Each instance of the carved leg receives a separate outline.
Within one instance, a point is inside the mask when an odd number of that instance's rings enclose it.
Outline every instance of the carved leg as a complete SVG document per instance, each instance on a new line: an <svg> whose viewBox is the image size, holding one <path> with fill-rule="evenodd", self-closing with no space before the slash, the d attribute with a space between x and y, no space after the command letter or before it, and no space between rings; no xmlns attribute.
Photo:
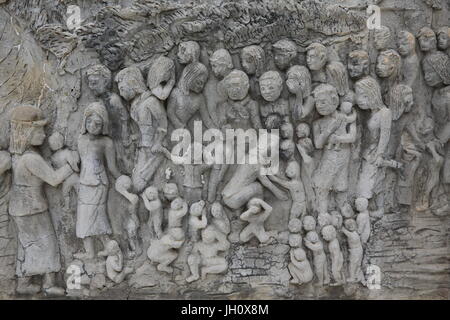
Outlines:
<svg viewBox="0 0 450 320"><path fill-rule="evenodd" d="M65 294L65 290L63 288L56 286L56 274L54 273L48 273L44 275L43 283L42 287L46 295L55 296L62 296Z"/></svg>
<svg viewBox="0 0 450 320"><path fill-rule="evenodd" d="M191 274L192 275L185 279L189 283L190 283L199 279L200 277L199 273L200 257L199 258L198 254L192 254L188 256L188 261L187 259L188 264Z"/></svg>

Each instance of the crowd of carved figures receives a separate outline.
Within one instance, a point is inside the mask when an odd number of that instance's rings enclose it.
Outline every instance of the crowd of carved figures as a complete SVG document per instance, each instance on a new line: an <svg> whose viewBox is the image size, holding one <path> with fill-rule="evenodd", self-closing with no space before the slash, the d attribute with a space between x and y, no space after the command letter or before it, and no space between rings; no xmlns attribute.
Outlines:
<svg viewBox="0 0 450 320"><path fill-rule="evenodd" d="M201 61L202 43L193 41L179 42L175 58L164 55L154 58L145 73L137 64L113 72L103 65L91 65L83 71L88 87L96 98L84 109L76 151L66 147L64 132L53 131L47 142L52 152L51 159L44 159L38 147L44 144L46 119L38 108L20 105L12 111L9 152L0 151L0 180L11 170L12 174L9 213L17 229L18 241L17 263L18 293L33 294L42 290L48 294L63 295L66 290L55 282L55 275L62 270L57 237L48 212L48 201L43 192L43 185L61 186L65 210L77 211L73 231L84 249L73 253L73 258L83 261L106 259L106 276L115 283L119 283L135 272L132 261L143 255L156 267L155 272L170 276L181 249L187 252L184 272L186 285L227 271L231 246L257 245L262 246L279 242L281 232L267 229L264 222L275 212L271 201L290 202L289 220L285 227L290 248L287 266L293 284L340 285L353 282L365 283L364 254L375 222L386 214L386 176L394 176L395 203L388 210L410 209L444 216L450 211L448 201L433 204L431 194L440 186L450 194L450 28L434 30L425 27L416 35L404 30L394 35L387 26L373 31L373 47L351 51L345 61L341 61L322 43L312 43L306 49L304 66L298 63L299 48L291 39L282 39L270 45L271 53L256 44L245 47L233 58L228 50L221 48L210 54L207 61ZM194 120L201 120L204 128L280 129L281 166L277 175L260 175L260 165L194 164L176 165L170 161L171 133L178 128L192 129ZM111 214L124 214L125 247L114 235L109 218ZM125 212L118 212L107 204L110 189L115 189L127 204ZM355 192L350 192L349 167L356 158L359 163ZM431 102L416 94L422 92L422 87L432 91ZM145 225L149 231L150 239L143 240L139 232ZM31 278L42 275L42 284ZM76 208L69 209L76 198Z"/></svg>

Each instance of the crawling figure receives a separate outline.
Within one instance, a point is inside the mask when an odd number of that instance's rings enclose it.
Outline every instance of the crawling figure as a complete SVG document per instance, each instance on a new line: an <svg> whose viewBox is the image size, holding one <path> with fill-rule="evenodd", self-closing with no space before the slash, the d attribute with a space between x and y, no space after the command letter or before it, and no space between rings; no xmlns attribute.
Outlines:
<svg viewBox="0 0 450 320"><path fill-rule="evenodd" d="M123 255L118 244L115 240L109 240L106 245L105 250L99 252L99 256L106 256L106 267L107 277L111 280L117 284L121 283L124 280L126 276L134 271L134 269L130 267L123 267Z"/></svg>
<svg viewBox="0 0 450 320"><path fill-rule="evenodd" d="M272 207L261 199L253 198L248 203L248 210L247 210L241 214L240 219L249 223L241 232L239 237L241 242L245 243L249 241L253 236L257 238L261 243L268 243L270 239L276 237L277 233L276 231L266 232L264 224L267 219L272 211Z"/></svg>
<svg viewBox="0 0 450 320"><path fill-rule="evenodd" d="M147 256L152 262L157 264L157 270L162 272L171 273L173 272L173 268L169 266L178 256L178 250L183 244L185 240L185 236L184 232L182 228L170 228L167 232L167 234L163 235L160 239L153 241L149 248L147 252Z"/></svg>

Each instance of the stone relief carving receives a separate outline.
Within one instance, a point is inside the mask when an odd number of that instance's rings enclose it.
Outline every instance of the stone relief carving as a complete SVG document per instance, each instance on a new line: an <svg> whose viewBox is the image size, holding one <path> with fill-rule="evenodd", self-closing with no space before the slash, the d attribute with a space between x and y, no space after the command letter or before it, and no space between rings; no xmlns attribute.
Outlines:
<svg viewBox="0 0 450 320"><path fill-rule="evenodd" d="M0 16L10 17L0 24L0 30L9 36L0 39L0 101L0 121L4 137L0 137L0 271L0 298L5 277L8 295L57 296L100 296L115 287L151 290L153 295L187 296L194 292L230 295L250 288L257 294L268 283L271 297L334 297L330 286L350 288L354 297L369 297L367 266L378 263L388 270L381 282L391 288L402 287L402 279L395 278L397 268L414 272L416 265L426 265L423 251L430 250L436 265L435 283L444 283L449 270L439 262L444 260L450 208L450 84L449 27L437 21L412 31L405 17L387 15L387 25L372 31L367 30L365 11L334 5L327 1L228 1L220 5L208 0L196 4L135 0L126 5L84 4L87 16L76 30L70 31L60 13L66 5L48 0L42 10L32 10L38 5L19 0L0 4ZM257 146L247 143L243 153L231 154L221 148L227 163L208 163L204 152L199 163L180 164L172 160L173 134L184 128L197 140L195 121L201 121L202 132L210 128L224 136L215 142L224 143L228 129L253 129L279 133L280 140L270 144L279 152L279 170L274 174L262 174L270 155L259 154L258 163L239 162L257 151ZM19 47L17 55L2 50L16 41L13 31L25 38L26 26L31 30L24 44L36 59L34 63ZM80 269L82 288L79 293L69 288L62 277L70 265ZM448 5L438 0L415 4L417 12L449 11ZM20 60L44 69L25 69L23 77L9 70ZM25 93L25 80L34 75L39 86ZM11 246L14 250L14 265L3 260ZM203 140L187 149L187 155L206 144ZM435 298L439 288L422 285ZM410 288L423 279L405 280ZM14 81L23 93L14 92ZM74 222L64 217L73 214Z"/></svg>

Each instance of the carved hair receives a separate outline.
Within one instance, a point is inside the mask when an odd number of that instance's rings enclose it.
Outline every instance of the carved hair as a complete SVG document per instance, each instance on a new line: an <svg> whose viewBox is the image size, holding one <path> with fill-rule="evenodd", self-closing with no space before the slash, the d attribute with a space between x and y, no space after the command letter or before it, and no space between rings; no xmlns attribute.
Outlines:
<svg viewBox="0 0 450 320"><path fill-rule="evenodd" d="M86 125L86 121L90 116L95 114L99 116L102 120L102 135L109 135L109 118L107 110L103 102L94 102L90 104L89 104L84 111L83 115L83 119L81 125L81 134L85 134L87 132Z"/></svg>
<svg viewBox="0 0 450 320"><path fill-rule="evenodd" d="M45 126L46 122L40 109L30 106L19 106L12 110L10 125L11 123L10 142L10 147L9 149L12 154L23 154L27 149L30 145L30 139L32 136L33 131L35 127L40 127Z"/></svg>
<svg viewBox="0 0 450 320"><path fill-rule="evenodd" d="M224 79L223 82L226 88L227 86L228 88L229 82L230 80L236 78L241 80L242 82L242 86L247 87L247 91L249 87L249 79L246 73L240 70L234 69L236 70L231 71Z"/></svg>
<svg viewBox="0 0 450 320"><path fill-rule="evenodd" d="M251 62L255 64L256 68L255 74L258 78L263 72L265 67L265 53L263 48L259 46L255 45L251 45L251 46L244 47L241 52L241 60L244 60L247 56Z"/></svg>
<svg viewBox="0 0 450 320"><path fill-rule="evenodd" d="M334 61L328 64L326 68L327 78L328 82L335 87L340 97L342 97L349 91L348 76L346 67L340 62Z"/></svg>
<svg viewBox="0 0 450 320"><path fill-rule="evenodd" d="M393 120L398 120L403 113L404 113L405 109L404 99L406 95L412 93L412 89L408 86L403 84L398 84L391 89L389 96L389 108L391 109L392 113Z"/></svg>
<svg viewBox="0 0 450 320"><path fill-rule="evenodd" d="M310 72L308 68L304 66L295 65L291 67L290 67L288 71L287 72L287 78L294 78L299 81L300 84L302 89L303 95L306 97L310 95L312 90L312 83L311 76Z"/></svg>
<svg viewBox="0 0 450 320"><path fill-rule="evenodd" d="M390 49L384 51L379 54L378 59L385 57L392 61L394 64L395 69L394 69L393 73L390 77L396 78L399 77L401 68L401 56L394 50Z"/></svg>
<svg viewBox="0 0 450 320"><path fill-rule="evenodd" d="M284 51L291 55L291 56L295 56L297 53L297 48L296 44L292 41L290 40L284 39L276 42L273 46L274 49L280 51Z"/></svg>
<svg viewBox="0 0 450 320"><path fill-rule="evenodd" d="M320 52L321 52L325 54L326 57L327 53L327 49L323 44L319 43L311 43L306 49L306 51L314 50Z"/></svg>
<svg viewBox="0 0 450 320"><path fill-rule="evenodd" d="M204 75L208 76L208 71L206 67L206 66L201 63L197 62L195 62L188 64L183 70L179 83L179 87L184 94L188 94L189 93L192 82L199 77L199 76Z"/></svg>
<svg viewBox="0 0 450 320"><path fill-rule="evenodd" d="M260 83L266 80L274 80L277 85L281 86L283 85L283 81L281 76L279 72L275 71L268 71L261 75L261 76L259 80Z"/></svg>
<svg viewBox="0 0 450 320"><path fill-rule="evenodd" d="M438 51L426 56L425 57L422 62L424 64L429 64L434 71L438 74L441 79L443 83L447 85L450 84L450 60L449 56L442 52Z"/></svg>
<svg viewBox="0 0 450 320"><path fill-rule="evenodd" d="M171 73L171 78L175 78L175 65L172 59L168 58L164 56L161 56L155 60L150 67L148 71L147 82L148 88L151 90L157 87L162 81L167 80L163 78L166 73L169 72Z"/></svg>
<svg viewBox="0 0 450 320"><path fill-rule="evenodd" d="M134 66L129 67L125 68L116 74L115 81L118 83L125 81L138 93L142 93L146 91L147 91L147 87L146 87L144 79L140 70L140 69Z"/></svg>
<svg viewBox="0 0 450 320"><path fill-rule="evenodd" d="M355 83L355 91L356 93L359 89L360 90L364 91L367 95L369 99L368 99L372 105L373 106L377 109L384 105L381 93L381 90L379 85L377 81L371 77L365 77Z"/></svg>
<svg viewBox="0 0 450 320"><path fill-rule="evenodd" d="M98 64L96 65L90 66L86 71L86 76L89 77L93 75L98 75L110 83L112 75L110 70L105 66L100 64Z"/></svg>
<svg viewBox="0 0 450 320"><path fill-rule="evenodd" d="M413 34L408 31L404 30L400 31L398 34L399 39L401 37L406 37L413 45L415 48L416 40Z"/></svg>
<svg viewBox="0 0 450 320"><path fill-rule="evenodd" d="M384 41L389 41L389 40L391 36L391 30L386 26L382 26L379 28L375 29L374 34L375 37L382 37L380 38Z"/></svg>
<svg viewBox="0 0 450 320"><path fill-rule="evenodd" d="M419 38L424 37L434 37L436 40L436 35L434 31L431 28L427 27L423 27L419 32L417 37Z"/></svg>
<svg viewBox="0 0 450 320"><path fill-rule="evenodd" d="M200 55L200 46L197 42L193 41L187 41L179 44L179 46L185 46L187 49L187 51L191 58L191 63L196 62L198 62Z"/></svg>
<svg viewBox="0 0 450 320"><path fill-rule="evenodd" d="M334 95L339 96L335 87L329 84L321 84L315 88L313 92L314 97L321 93L330 93Z"/></svg>
<svg viewBox="0 0 450 320"><path fill-rule="evenodd" d="M216 62L221 60L225 62L226 66L230 69L233 69L233 63L232 58L228 50L224 49L218 49L211 55L210 60Z"/></svg>

